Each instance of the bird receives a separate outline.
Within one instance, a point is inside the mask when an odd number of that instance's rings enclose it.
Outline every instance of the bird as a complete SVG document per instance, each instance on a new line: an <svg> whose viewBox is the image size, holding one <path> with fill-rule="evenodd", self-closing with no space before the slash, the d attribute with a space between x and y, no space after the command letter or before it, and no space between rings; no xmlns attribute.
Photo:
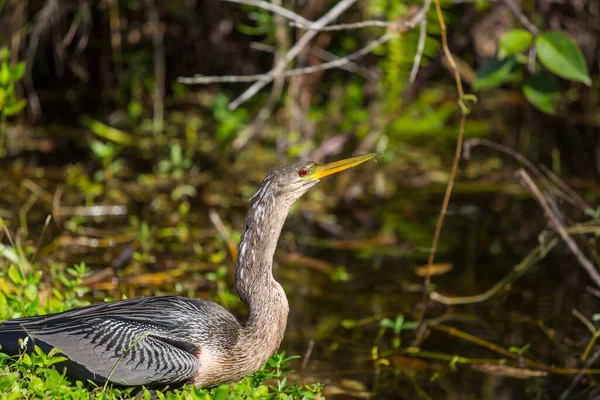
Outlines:
<svg viewBox="0 0 600 400"><path fill-rule="evenodd" d="M252 197L240 241L235 268L235 285L239 298L249 309L248 319L243 323L217 303L204 299L175 296L157 296L96 303L60 313L18 318L0 323L0 351L14 356L24 351L19 344L19 339L24 339L30 352L34 343L46 352L56 348L66 359L61 365L69 375L77 379L124 386L141 386L150 387L191 384L199 388L212 387L224 383L237 381L257 371L278 349L284 337L289 310L288 300L282 286L274 279L272 269L274 254L281 231L292 204L324 177L358 165L375 157L377 152L325 164L306 161L283 167L268 174Z"/></svg>

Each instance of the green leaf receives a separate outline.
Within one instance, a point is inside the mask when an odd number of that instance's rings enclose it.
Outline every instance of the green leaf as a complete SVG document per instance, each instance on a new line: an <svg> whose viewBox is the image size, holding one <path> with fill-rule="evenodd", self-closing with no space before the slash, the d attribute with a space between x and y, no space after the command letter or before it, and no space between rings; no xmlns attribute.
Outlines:
<svg viewBox="0 0 600 400"><path fill-rule="evenodd" d="M504 33L500 39L499 44L498 57L501 59L520 53L524 51L531 46L533 39L533 35L529 31L519 28L517 29L512 29Z"/></svg>
<svg viewBox="0 0 600 400"><path fill-rule="evenodd" d="M25 62L20 62L11 68L11 77L13 82L17 82L18 81L22 78L25 72Z"/></svg>
<svg viewBox="0 0 600 400"><path fill-rule="evenodd" d="M528 101L539 110L550 115L556 115L557 109L556 105L560 97L559 85L558 82L554 76L547 73L539 73L532 76L525 81L523 87L523 92Z"/></svg>
<svg viewBox="0 0 600 400"><path fill-rule="evenodd" d="M213 394L213 400L226 400L228 397L230 390L230 386L227 384L223 384L219 386L218 386L216 390Z"/></svg>
<svg viewBox="0 0 600 400"><path fill-rule="evenodd" d="M355 328L358 324L356 320L350 319L345 319L341 321L341 326L346 329L351 329Z"/></svg>
<svg viewBox="0 0 600 400"><path fill-rule="evenodd" d="M560 77L566 79L583 83L591 87L591 80L586 63L580 48L570 37L560 32L552 31L544 33L536 38L536 49L538 58L543 65L550 71Z"/></svg>
<svg viewBox="0 0 600 400"><path fill-rule="evenodd" d="M380 326L384 328L392 329L393 331L394 327L394 322L388 318L385 318L380 321Z"/></svg>
<svg viewBox="0 0 600 400"><path fill-rule="evenodd" d="M18 113L25 107L27 103L25 99L20 99L10 98L7 102L3 110L2 111L4 115L8 116L12 116Z"/></svg>
<svg viewBox="0 0 600 400"><path fill-rule="evenodd" d="M516 58L511 57L503 60L494 59L487 62L477 71L477 77L473 85L473 89L476 90L488 89L497 87L505 83L512 82L518 79L519 75L518 73L519 67Z"/></svg>
<svg viewBox="0 0 600 400"><path fill-rule="evenodd" d="M4 87L9 85L10 81L10 68L7 62L6 61L1 64L0 69L0 86Z"/></svg>
<svg viewBox="0 0 600 400"><path fill-rule="evenodd" d="M17 284L21 284L23 280L21 273L17 266L13 265L10 265L8 272L8 276L12 283Z"/></svg>
<svg viewBox="0 0 600 400"><path fill-rule="evenodd" d="M395 333L400 333L402 329L402 327L404 323L404 316L402 315L398 315L396 318L394 325L394 329L393 327Z"/></svg>

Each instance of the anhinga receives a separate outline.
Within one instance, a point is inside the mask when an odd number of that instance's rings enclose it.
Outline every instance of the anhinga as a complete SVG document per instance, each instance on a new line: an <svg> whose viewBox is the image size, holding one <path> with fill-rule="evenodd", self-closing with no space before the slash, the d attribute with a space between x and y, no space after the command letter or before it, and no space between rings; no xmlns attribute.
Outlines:
<svg viewBox="0 0 600 400"><path fill-rule="evenodd" d="M234 316L219 305L208 300L171 296L151 297L98 303L56 314L28 317L6 321L0 324L0 351L13 355L19 354L18 338L29 337L29 347L34 343L46 351L57 347L68 360L65 364L68 374L77 378L128 386L147 386L190 383L200 387L210 387L221 383L238 380L258 370L278 348L284 336L289 308L285 292L272 276L272 260L281 230L292 204L323 177L355 166L373 158L377 154L368 154L323 165L312 162L302 162L273 171L266 177L253 197L241 238L235 271L235 284L239 297L249 308L249 319L242 325Z"/></svg>

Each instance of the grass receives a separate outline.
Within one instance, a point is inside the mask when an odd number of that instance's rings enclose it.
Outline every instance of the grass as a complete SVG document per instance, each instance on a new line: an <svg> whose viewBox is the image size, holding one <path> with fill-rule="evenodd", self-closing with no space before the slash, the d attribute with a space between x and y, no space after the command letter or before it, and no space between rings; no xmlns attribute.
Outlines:
<svg viewBox="0 0 600 400"><path fill-rule="evenodd" d="M0 244L0 321L25 316L59 312L89 303L80 298L89 291L82 283L90 271L84 263L68 268L61 264L53 264L44 271L35 262L35 248L12 242L10 246ZM150 400L151 392L147 390L140 391L135 388L102 387L92 382L85 382L71 379L62 371L55 369L53 365L65 359L59 351L53 350L46 354L35 345L33 352L11 357L0 351L0 400L28 399L120 399L133 397ZM322 399L322 384L302 386L289 381L290 361L296 357L286 357L284 353L275 355L256 373L236 383L222 385L209 389L200 389L187 385L177 390L154 393L157 399L162 399L218 400L239 399ZM21 346L32 345L26 341Z"/></svg>

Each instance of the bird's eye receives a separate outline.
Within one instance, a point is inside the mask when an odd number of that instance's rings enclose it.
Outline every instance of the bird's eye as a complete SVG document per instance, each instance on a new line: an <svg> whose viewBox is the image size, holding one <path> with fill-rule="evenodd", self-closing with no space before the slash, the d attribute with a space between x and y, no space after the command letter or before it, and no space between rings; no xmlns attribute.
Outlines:
<svg viewBox="0 0 600 400"><path fill-rule="evenodd" d="M307 175L308 173L308 169L306 168L302 168L298 171L299 175L299 176L303 177Z"/></svg>

